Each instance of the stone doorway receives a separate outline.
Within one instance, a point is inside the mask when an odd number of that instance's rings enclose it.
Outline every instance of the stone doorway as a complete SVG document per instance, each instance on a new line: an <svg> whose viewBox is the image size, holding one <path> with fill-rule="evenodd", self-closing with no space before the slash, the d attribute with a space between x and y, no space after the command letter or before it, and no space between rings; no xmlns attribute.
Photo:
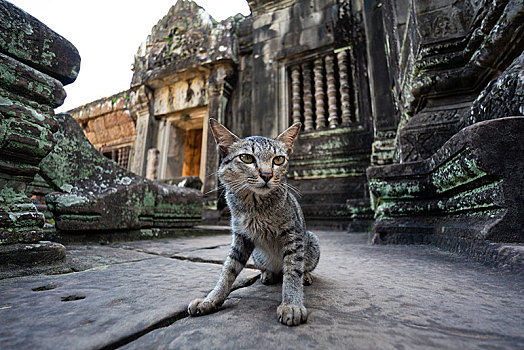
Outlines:
<svg viewBox="0 0 524 350"><path fill-rule="evenodd" d="M159 160L158 179L172 179L184 176L197 176L202 177L202 171L205 167L205 155L203 149L203 145L205 141L203 136L204 122L206 115L206 109L202 108L182 113L178 113L169 116L162 121L159 127L159 136L158 140Z"/></svg>
<svg viewBox="0 0 524 350"><path fill-rule="evenodd" d="M189 129L185 131L184 159L183 163L182 176L200 176L201 150L202 152L202 139L203 129L201 128L199 129Z"/></svg>

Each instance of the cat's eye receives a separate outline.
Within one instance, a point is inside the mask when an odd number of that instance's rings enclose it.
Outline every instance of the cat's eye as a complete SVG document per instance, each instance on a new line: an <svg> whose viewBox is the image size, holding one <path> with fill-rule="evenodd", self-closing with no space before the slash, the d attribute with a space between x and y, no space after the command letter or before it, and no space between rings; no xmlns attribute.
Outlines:
<svg viewBox="0 0 524 350"><path fill-rule="evenodd" d="M249 164L254 163L255 160L253 156L249 154L241 154L239 157L241 161L245 162L243 163Z"/></svg>
<svg viewBox="0 0 524 350"><path fill-rule="evenodd" d="M276 165L282 165L285 161L285 157L283 156L278 156L273 159L273 163Z"/></svg>

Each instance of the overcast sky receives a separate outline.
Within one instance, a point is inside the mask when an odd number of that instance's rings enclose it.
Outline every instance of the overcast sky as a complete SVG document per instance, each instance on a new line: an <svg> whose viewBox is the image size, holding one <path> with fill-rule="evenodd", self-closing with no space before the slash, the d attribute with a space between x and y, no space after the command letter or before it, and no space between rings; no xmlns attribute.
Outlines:
<svg viewBox="0 0 524 350"><path fill-rule="evenodd" d="M142 1L131 0L91 0L87 1L65 0L8 0L41 21L74 44L81 55L81 68L77 81L65 87L68 96L63 106L59 107L56 111L66 111L81 105L119 92L129 88L132 76L131 65L140 44L150 33L152 28L169 10L176 0L156 0ZM196 0L195 2L204 8L215 20L219 21L238 13L249 15L250 11L246 0Z"/></svg>

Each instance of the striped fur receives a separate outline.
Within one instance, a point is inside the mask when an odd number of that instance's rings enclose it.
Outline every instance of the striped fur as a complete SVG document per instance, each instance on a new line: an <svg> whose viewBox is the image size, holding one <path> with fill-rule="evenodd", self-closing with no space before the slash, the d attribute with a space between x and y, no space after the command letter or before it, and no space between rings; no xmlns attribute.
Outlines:
<svg viewBox="0 0 524 350"><path fill-rule="evenodd" d="M224 156L218 171L218 176L226 191L226 199L231 212L232 244L216 286L205 299L194 300L188 307L189 314L193 316L210 313L220 307L229 294L232 284L252 253L255 264L262 272L261 282L265 284L277 283L282 277L282 302L276 311L280 322L289 325L297 325L307 320L307 311L304 305L303 285L311 284L312 278L310 273L317 265L320 253L318 239L316 235L306 230L304 218L300 206L291 192L286 180L289 156L292 151L292 146L300 128L300 123L294 124L275 139L256 136L243 139L238 138L215 120L211 120L211 127L218 145Z"/></svg>

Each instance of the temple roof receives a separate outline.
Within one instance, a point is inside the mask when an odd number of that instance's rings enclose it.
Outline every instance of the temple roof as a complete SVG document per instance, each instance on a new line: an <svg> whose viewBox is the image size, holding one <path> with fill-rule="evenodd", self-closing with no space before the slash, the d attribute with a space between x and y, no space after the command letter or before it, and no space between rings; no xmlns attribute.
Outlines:
<svg viewBox="0 0 524 350"><path fill-rule="evenodd" d="M234 60L235 45L233 33L239 20L243 19L243 15L237 15L220 22L215 21L205 10L193 1L189 0L178 0L165 16L153 27L151 33L138 49L133 67L134 74L131 85L136 86L151 80L158 79L175 73L221 60L228 59Z"/></svg>

